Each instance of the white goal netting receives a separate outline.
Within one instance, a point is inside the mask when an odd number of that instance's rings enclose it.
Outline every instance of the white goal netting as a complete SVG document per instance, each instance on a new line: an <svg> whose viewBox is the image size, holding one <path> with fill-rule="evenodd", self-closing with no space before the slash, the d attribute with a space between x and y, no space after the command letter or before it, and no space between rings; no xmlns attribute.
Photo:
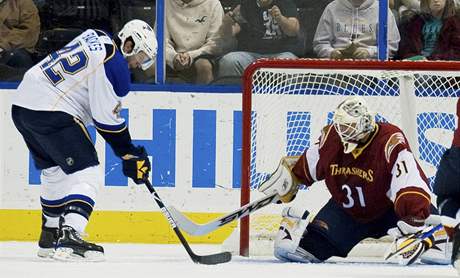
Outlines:
<svg viewBox="0 0 460 278"><path fill-rule="evenodd" d="M460 67L459 63L435 62L359 62L347 61L337 62L313 60L281 61L260 61L247 70L245 77L243 104L243 125L247 138L245 145L247 156L243 156L243 168L248 168L250 173L242 183L250 186L251 200L255 200L261 196L255 189L275 170L281 157L299 155L318 139L322 127L331 122L333 109L348 95L361 95L366 99L370 108L377 112L376 120L392 122L402 128L408 139L412 149L426 174L432 184L442 153L450 146L456 123L455 111L457 98L460 94ZM249 246L250 254L272 254L273 239L278 227L282 206L271 205L251 217L250 228L241 227L243 234L249 234ZM308 209L314 214L330 197L319 182L309 189L302 191L291 205ZM236 232L226 244L228 250L238 246L239 236ZM373 240L369 246L376 244Z"/></svg>

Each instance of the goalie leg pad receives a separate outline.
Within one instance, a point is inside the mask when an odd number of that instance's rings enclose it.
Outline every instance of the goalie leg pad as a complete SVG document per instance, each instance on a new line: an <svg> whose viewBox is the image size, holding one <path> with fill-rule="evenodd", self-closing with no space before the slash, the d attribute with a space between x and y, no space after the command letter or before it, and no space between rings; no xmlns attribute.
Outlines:
<svg viewBox="0 0 460 278"><path fill-rule="evenodd" d="M452 242L449 242L447 234L445 229L442 229L434 233L434 237L429 239L433 241L430 248L420 256L421 263L428 264L433 264L446 265L450 264L452 253Z"/></svg>
<svg viewBox="0 0 460 278"><path fill-rule="evenodd" d="M283 210L282 214L283 218L280 225L275 241L274 256L280 260L288 262L315 263L322 262L310 253L299 246L300 241L306 231L306 227L308 224L308 211L302 212L289 206Z"/></svg>

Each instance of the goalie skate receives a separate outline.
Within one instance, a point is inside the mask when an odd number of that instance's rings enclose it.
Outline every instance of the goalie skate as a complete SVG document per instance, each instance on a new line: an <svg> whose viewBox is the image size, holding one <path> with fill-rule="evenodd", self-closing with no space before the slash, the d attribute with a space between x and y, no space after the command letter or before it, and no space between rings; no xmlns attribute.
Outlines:
<svg viewBox="0 0 460 278"><path fill-rule="evenodd" d="M104 260L104 251L103 247L86 241L82 239L79 233L70 226L62 226L60 230L55 252L53 258L60 261L91 261L95 262Z"/></svg>

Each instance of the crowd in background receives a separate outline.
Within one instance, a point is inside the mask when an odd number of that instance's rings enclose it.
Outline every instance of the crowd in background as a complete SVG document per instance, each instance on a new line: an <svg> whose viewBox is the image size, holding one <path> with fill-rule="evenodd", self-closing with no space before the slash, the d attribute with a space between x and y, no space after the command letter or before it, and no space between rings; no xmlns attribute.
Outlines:
<svg viewBox="0 0 460 278"><path fill-rule="evenodd" d="M165 0L165 48L166 75L168 83L227 84L239 83L244 70L250 63L260 58L297 58L356 59L378 59L377 36L379 0ZM63 46L84 30L90 28L105 30L110 33L131 19L139 18L155 26L155 0L0 0L0 81L19 81L26 70L52 52ZM460 8L460 0L389 0L388 27L388 47L390 59L429 60L460 60L460 18L456 11ZM132 70L133 83L154 83L155 65L145 72Z"/></svg>

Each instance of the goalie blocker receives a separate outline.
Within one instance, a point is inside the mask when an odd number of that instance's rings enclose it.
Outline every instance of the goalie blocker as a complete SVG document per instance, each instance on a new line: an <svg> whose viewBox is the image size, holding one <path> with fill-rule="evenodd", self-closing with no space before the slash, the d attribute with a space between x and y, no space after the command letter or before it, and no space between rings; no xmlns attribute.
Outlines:
<svg viewBox="0 0 460 278"><path fill-rule="evenodd" d="M318 181L324 181L332 197L320 210L314 219L305 225L291 225L289 221L283 222L275 243L275 255L282 260L304 262L321 262L333 256L346 257L352 248L366 238L379 238L387 234L388 230L397 226L398 221L403 221L411 226L424 226L424 221L430 214L431 199L426 177L414 157L403 133L399 128L389 123L375 123L375 115L368 108L364 99L357 96L350 96L337 106L334 112L333 124L325 126L318 141L305 150L299 159L284 158L275 172L259 189L266 194L278 193L283 201L291 201L297 191L299 183L311 186Z"/></svg>

